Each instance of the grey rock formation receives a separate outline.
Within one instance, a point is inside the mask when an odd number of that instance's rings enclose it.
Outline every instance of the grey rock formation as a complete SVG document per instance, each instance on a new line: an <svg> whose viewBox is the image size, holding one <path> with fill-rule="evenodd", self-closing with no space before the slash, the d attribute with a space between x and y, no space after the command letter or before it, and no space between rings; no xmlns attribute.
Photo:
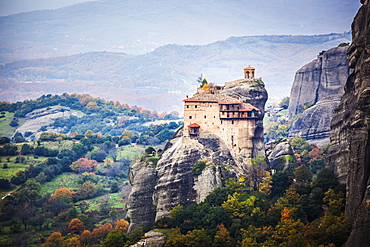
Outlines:
<svg viewBox="0 0 370 247"><path fill-rule="evenodd" d="M156 168L158 181L155 187L154 202L156 206L156 220L169 215L169 211L175 206L180 205L186 207L196 202L200 202L212 191L217 187L221 186L223 181L230 177L235 177L235 172L232 170L230 171L218 165L217 170L212 170L212 166L218 164L223 164L235 168L237 167L230 153L225 145L216 137L209 134L205 135L200 134L199 141L194 140L190 143L186 141L183 137L175 138L175 143L169 149L165 150ZM192 173L192 169L195 163L201 160L207 160L211 164L210 168L203 170L202 174L196 178ZM207 185L206 189L201 185Z"/></svg>
<svg viewBox="0 0 370 247"><path fill-rule="evenodd" d="M345 87L345 92L341 100L340 104L337 108L331 122L331 146L329 150L327 163L329 168L333 169L336 175L342 183L346 183L347 190L346 207L345 212L352 226L351 234L345 246L369 246L370 240L370 129L370 21L370 5L369 0L361 0L363 5L359 10L352 24L352 29L353 41L348 50L349 67L354 70L349 77Z"/></svg>
<svg viewBox="0 0 370 247"><path fill-rule="evenodd" d="M26 122L15 131L23 134L28 131L34 133L34 139L38 139L42 132L40 129L42 127L46 127L53 123L55 119L60 118L68 118L71 116L77 116L79 112L71 110L70 110L60 106L49 109L45 109L35 110L27 114L25 117Z"/></svg>
<svg viewBox="0 0 370 247"><path fill-rule="evenodd" d="M297 135L305 139L311 143L315 143L319 146L323 146L329 143L330 127L330 121L334 112L335 107L339 104L339 100L344 92L344 85L348 77L349 69L346 54L348 46L333 48L318 56L318 58L302 67L296 74L291 91L290 98L290 102L287 115L289 119L295 118L294 116L303 112L296 121L294 121L289 132L289 138ZM313 106L304 111L304 107Z"/></svg>
<svg viewBox="0 0 370 247"><path fill-rule="evenodd" d="M140 226L145 228L150 227L153 222L158 219L168 215L170 210L175 206L180 204L186 207L193 203L203 201L208 194L218 187L222 185L227 178L236 177L235 172L217 164L222 164L228 167L237 167L230 153L224 144L217 138L209 134L200 136L199 141L194 140L194 143L183 144L182 129L180 129L167 144L160 160L155 168L151 167L144 163L139 161L130 168L130 183L133 185L128 202L128 216L130 220L129 232ZM197 177L192 174L192 169L195 163L201 160L207 160L210 165Z"/></svg>
<svg viewBox="0 0 370 247"><path fill-rule="evenodd" d="M299 136L305 139L310 143L315 143L320 147L330 143L330 122L334 113L335 107L337 107L340 101L340 96L336 95L332 96L329 96L321 99L313 106L304 111L293 123L289 131L289 137Z"/></svg>
<svg viewBox="0 0 370 247"><path fill-rule="evenodd" d="M248 173L248 167L239 166L240 161L236 159L225 143L216 135L209 133L200 133L197 139L192 139L187 137L183 137L183 131L181 128L171 139L167 144L162 155L155 168L147 165L142 162L135 163L130 170L130 181L133 187L130 196L128 204L128 216L130 220L129 233L138 226L149 227L156 220L169 215L169 211L175 206L180 205L186 207L196 202L202 202L210 192L216 188L221 186L228 178L237 177L237 175ZM233 96L240 97L243 101L254 105L263 111L268 96L262 82L260 87L249 87L252 85L242 84L226 88L224 93ZM264 153L262 116L257 120L257 124L252 141L253 144L247 156L239 155L238 159L245 159L244 162L259 155L265 157ZM192 169L197 161L206 161L207 166L198 177L192 174Z"/></svg>
<svg viewBox="0 0 370 247"><path fill-rule="evenodd" d="M292 170L293 168L293 160L294 153L292 148L289 142L287 141L277 142L279 141L273 141L275 142L270 142L266 144L266 154L271 168L276 170L279 171Z"/></svg>
<svg viewBox="0 0 370 247"><path fill-rule="evenodd" d="M337 47L329 50L320 55L314 60L304 66L296 72L290 95L290 102L288 110L288 118L291 119L297 114L301 113L306 105L314 105L321 99L328 96L337 95L341 96L344 92L343 88L348 77L349 71L346 53L348 47Z"/></svg>
<svg viewBox="0 0 370 247"><path fill-rule="evenodd" d="M154 222L156 210L153 204L152 198L154 191L154 187L156 183L156 177L155 168L150 167L144 163L140 162L137 162L130 167L129 175L129 179L132 189L128 201L128 205L131 205L130 209L126 215L131 219L130 226L129 230L137 228L139 226L146 228L150 226Z"/></svg>
<svg viewBox="0 0 370 247"><path fill-rule="evenodd" d="M130 245L130 247L163 247L165 243L166 239L166 237L164 233L154 231L150 231L146 233L145 234L145 239L143 239L133 245Z"/></svg>

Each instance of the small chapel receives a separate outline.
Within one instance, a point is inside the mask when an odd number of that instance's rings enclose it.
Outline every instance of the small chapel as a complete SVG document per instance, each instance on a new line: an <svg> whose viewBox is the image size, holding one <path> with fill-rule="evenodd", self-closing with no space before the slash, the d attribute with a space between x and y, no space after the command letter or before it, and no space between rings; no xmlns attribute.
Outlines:
<svg viewBox="0 0 370 247"><path fill-rule="evenodd" d="M252 139L254 135L254 131L256 126L256 121L261 115L260 109L248 103L243 102L240 98L230 96L223 93L224 87L234 83L245 83L255 80L255 69L249 66L244 69L244 79L237 80L226 84L225 86L217 86L206 83L197 89L197 93L192 97L184 99L184 132L183 136L187 138L196 139L203 133L213 134L219 137L230 148L238 152L243 149L252 149Z"/></svg>

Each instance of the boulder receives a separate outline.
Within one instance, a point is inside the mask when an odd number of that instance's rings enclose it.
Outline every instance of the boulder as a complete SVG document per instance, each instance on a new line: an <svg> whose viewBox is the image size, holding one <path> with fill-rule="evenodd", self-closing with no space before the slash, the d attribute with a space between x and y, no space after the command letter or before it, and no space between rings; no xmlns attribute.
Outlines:
<svg viewBox="0 0 370 247"><path fill-rule="evenodd" d="M292 171L293 167L294 159L294 153L292 148L289 142L284 140L280 142L277 141L266 143L267 150L266 148L266 154L268 155L268 159L270 167L275 170L280 171L285 171L287 170Z"/></svg>

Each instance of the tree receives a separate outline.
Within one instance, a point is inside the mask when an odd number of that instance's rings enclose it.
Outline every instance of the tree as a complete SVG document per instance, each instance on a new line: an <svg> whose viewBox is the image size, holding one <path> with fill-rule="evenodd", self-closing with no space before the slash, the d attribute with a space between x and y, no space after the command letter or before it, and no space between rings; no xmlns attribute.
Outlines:
<svg viewBox="0 0 370 247"><path fill-rule="evenodd" d="M128 229L129 225L129 224L126 220L122 219L121 219L116 222L114 230L122 231L122 232L126 233Z"/></svg>
<svg viewBox="0 0 370 247"><path fill-rule="evenodd" d="M71 166L70 166L73 171L76 171L82 174L84 172L93 172L98 164L99 163L95 160L91 160L87 158L81 158L74 162L73 162Z"/></svg>
<svg viewBox="0 0 370 247"><path fill-rule="evenodd" d="M297 167L295 172L294 173L295 178L299 180L299 181L308 182L312 179L313 174L310 170L306 165L302 165L298 167Z"/></svg>
<svg viewBox="0 0 370 247"><path fill-rule="evenodd" d="M145 153L149 155L155 155L156 151L153 147L149 147L145 149Z"/></svg>
<svg viewBox="0 0 370 247"><path fill-rule="evenodd" d="M79 187L77 193L80 199L86 199L94 197L97 193L97 191L95 187L96 184L90 181L86 181L80 186Z"/></svg>
<svg viewBox="0 0 370 247"><path fill-rule="evenodd" d="M23 144L21 149L21 153L24 155L28 155L32 153L33 153L34 150L33 147L27 144Z"/></svg>
<svg viewBox="0 0 370 247"><path fill-rule="evenodd" d="M264 170L267 168L267 164L265 159L263 157L259 156L255 159L251 159L251 163L248 167L249 171L249 173L247 176L251 186L256 190L265 177L268 177L269 174L270 173Z"/></svg>
<svg viewBox="0 0 370 247"><path fill-rule="evenodd" d="M53 232L48 238L46 242L43 245L43 247L65 247L66 245L66 243L63 238L61 233L59 232Z"/></svg>
<svg viewBox="0 0 370 247"><path fill-rule="evenodd" d="M185 240L186 246L193 247L207 247L211 246L212 241L211 237L207 235L206 230L202 229L200 230L195 230L188 232L185 236Z"/></svg>
<svg viewBox="0 0 370 247"><path fill-rule="evenodd" d="M144 235L145 233L143 227L139 227L135 228L129 235L129 238L130 242L135 243L139 241Z"/></svg>
<svg viewBox="0 0 370 247"><path fill-rule="evenodd" d="M80 241L83 246L88 246L93 244L94 240L92 233L88 230L84 230L81 235L80 237Z"/></svg>
<svg viewBox="0 0 370 247"><path fill-rule="evenodd" d="M287 109L289 107L290 97L285 97L285 99L284 97L280 103L279 102L279 107L284 108L282 109Z"/></svg>
<svg viewBox="0 0 370 247"><path fill-rule="evenodd" d="M112 230L112 231L108 233L107 237L103 240L102 245L102 247L120 247L124 246L124 245L128 239L126 235L121 231L117 230Z"/></svg>
<svg viewBox="0 0 370 247"><path fill-rule="evenodd" d="M223 224L221 224L217 226L218 230L214 238L214 240L212 246L213 247L231 247L235 246L235 242L233 238L230 235L230 234Z"/></svg>
<svg viewBox="0 0 370 247"><path fill-rule="evenodd" d="M92 235L95 241L95 242L99 242L99 241L104 239L107 234L112 230L112 225L109 223L105 223L104 225L94 229L92 232Z"/></svg>
<svg viewBox="0 0 370 247"><path fill-rule="evenodd" d="M84 229L84 225L82 221L80 220L81 219L75 218L71 220L68 226L68 229L71 231L75 233L79 233L80 232Z"/></svg>
<svg viewBox="0 0 370 247"><path fill-rule="evenodd" d="M70 247L81 247L81 243L79 239L78 238L74 236L75 237L73 237L69 239L68 240L67 246Z"/></svg>
<svg viewBox="0 0 370 247"><path fill-rule="evenodd" d="M73 191L68 188L60 188L56 190L53 196L54 200L56 198L58 198L67 203L71 203L73 199L74 193Z"/></svg>
<svg viewBox="0 0 370 247"><path fill-rule="evenodd" d="M293 182L292 178L289 176L288 172L284 171L279 171L272 175L271 190L271 196L282 196L285 192L286 190Z"/></svg>

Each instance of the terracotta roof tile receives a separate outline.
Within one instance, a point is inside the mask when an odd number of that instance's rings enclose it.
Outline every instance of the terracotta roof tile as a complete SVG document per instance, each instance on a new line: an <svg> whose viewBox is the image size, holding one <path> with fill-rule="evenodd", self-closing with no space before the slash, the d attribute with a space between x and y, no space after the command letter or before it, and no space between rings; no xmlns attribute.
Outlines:
<svg viewBox="0 0 370 247"><path fill-rule="evenodd" d="M199 127L201 126L196 123L194 123L187 126L190 127Z"/></svg>

